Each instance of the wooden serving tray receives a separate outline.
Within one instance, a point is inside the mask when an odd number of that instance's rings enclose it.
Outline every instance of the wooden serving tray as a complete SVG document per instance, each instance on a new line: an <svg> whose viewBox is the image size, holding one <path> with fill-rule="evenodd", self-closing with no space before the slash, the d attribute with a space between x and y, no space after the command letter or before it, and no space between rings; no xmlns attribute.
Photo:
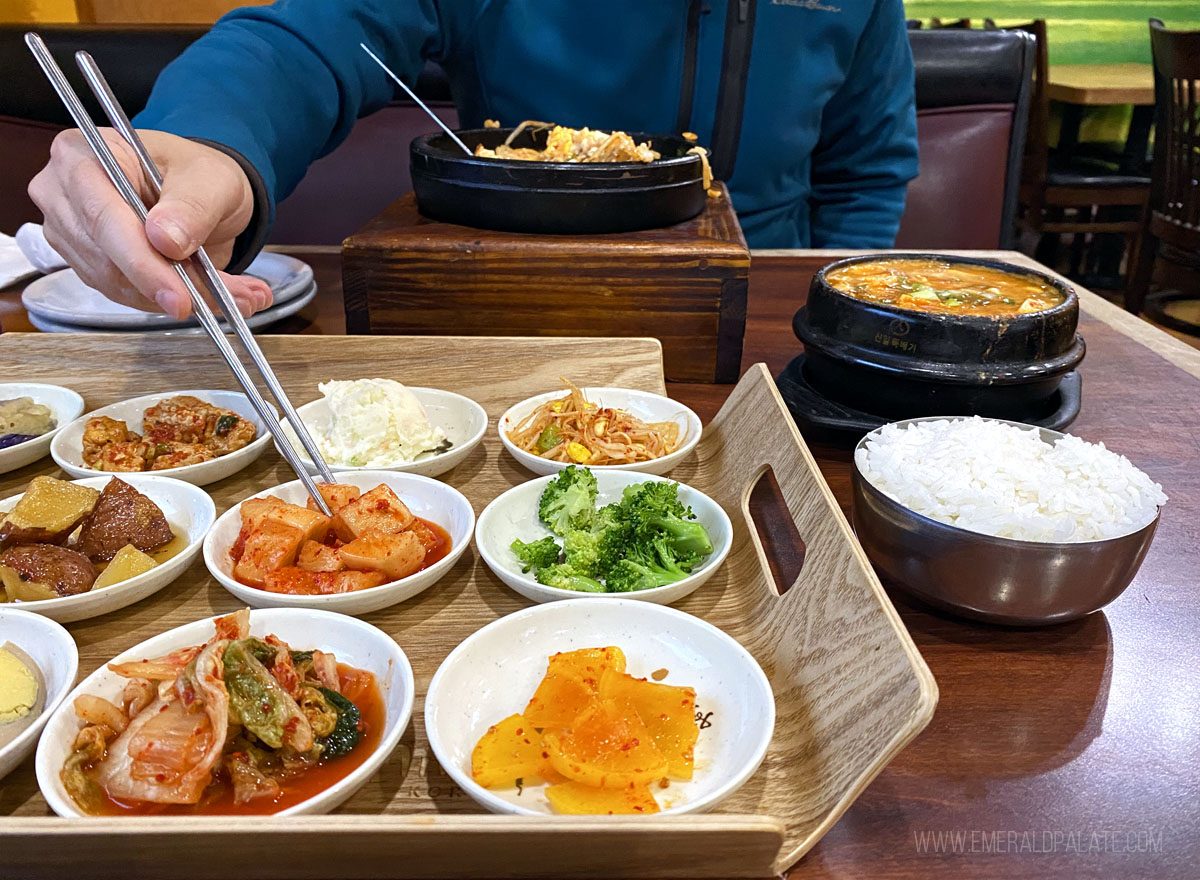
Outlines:
<svg viewBox="0 0 1200 880"><path fill-rule="evenodd" d="M734 520L734 550L711 582L677 606L707 619L741 640L762 664L774 687L779 715L768 757L750 781L711 815L669 817L505 817L486 815L450 781L429 752L423 730L423 696L440 661L462 639L485 623L528 604L494 577L471 548L444 579L419 597L364 618L394 636L413 662L418 692L412 725L382 770L335 815L297 818L119 819L69 820L51 817L35 783L32 757L0 783L0 876L30 878L75 875L84 864L87 877L339 878L410 877L766 877L788 868L822 836L871 780L929 721L938 697L935 683L874 574L762 364L748 370L690 458L671 475L714 496ZM582 383L664 391L660 345L656 340L266 336L261 344L296 405L315 399L319 380L383 376L464 393L483 404L494 426L479 449L443 478L466 494L478 512L499 493L532 477L505 453L494 433L495 418L516 400L557 387L560 375ZM207 339L116 335L0 335L0 367L5 375L67 385L83 394L89 410L134 395L185 388L232 388L232 378ZM79 645L81 677L126 648L180 624L239 607L198 562L164 591L127 609L68 626ZM752 488L769 467L773 471L807 549L801 575L780 597L746 503ZM294 478L274 449L244 471L209 488L221 512L254 492ZM58 472L50 458L0 478L0 498L20 492L33 476Z"/></svg>

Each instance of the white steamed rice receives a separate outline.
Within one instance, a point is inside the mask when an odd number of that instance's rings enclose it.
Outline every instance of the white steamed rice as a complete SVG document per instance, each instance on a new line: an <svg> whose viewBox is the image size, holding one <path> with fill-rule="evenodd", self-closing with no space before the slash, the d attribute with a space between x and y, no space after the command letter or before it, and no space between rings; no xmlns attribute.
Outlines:
<svg viewBox="0 0 1200 880"><path fill-rule="evenodd" d="M932 519L978 533L1036 542L1078 542L1107 539L1134 532L1151 522L1167 498L1162 488L1123 456L1069 434L1052 445L1042 442L1038 431L975 417L884 426L856 451L855 463L871 484L906 507Z"/></svg>

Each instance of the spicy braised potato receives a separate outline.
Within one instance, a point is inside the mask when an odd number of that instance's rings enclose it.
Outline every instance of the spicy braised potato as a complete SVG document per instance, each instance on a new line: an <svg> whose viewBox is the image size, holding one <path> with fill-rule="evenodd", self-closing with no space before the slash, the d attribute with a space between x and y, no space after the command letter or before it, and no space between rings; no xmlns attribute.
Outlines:
<svg viewBox="0 0 1200 880"><path fill-rule="evenodd" d="M83 523L76 548L95 562L111 560L120 549L129 544L144 552L156 550L173 540L175 536L163 512L153 501L130 485L117 478L111 478L100 494L91 512Z"/></svg>
<svg viewBox="0 0 1200 880"><path fill-rule="evenodd" d="M620 788L631 785L645 784L668 775L668 761L657 749L646 726L631 705L613 700L600 700L584 711L572 723L571 728L544 732L551 766L569 779L604 788Z"/></svg>
<svg viewBox="0 0 1200 880"><path fill-rule="evenodd" d="M64 542L93 509L101 493L97 490L45 476L34 477L24 494L0 525L0 548L17 544L47 543L52 544Z"/></svg>
<svg viewBox="0 0 1200 880"><path fill-rule="evenodd" d="M514 714L491 726L477 743L472 753L472 777L485 788L515 787L517 779L528 780L533 777L542 778L549 772L553 772L549 765L548 754L541 736L531 723L519 714Z"/></svg>
<svg viewBox="0 0 1200 880"><path fill-rule="evenodd" d="M397 534L408 528L414 520L413 514L389 486L381 485L352 500L336 511L333 522L335 532L340 540L349 542L368 534Z"/></svg>
<svg viewBox="0 0 1200 880"><path fill-rule="evenodd" d="M380 571L393 580L405 577L419 569L425 559L426 549L419 537L409 531L395 535L379 534L368 534L342 546L338 552L345 567L353 570Z"/></svg>
<svg viewBox="0 0 1200 880"><path fill-rule="evenodd" d="M691 780L693 773L694 749L699 733L695 718L696 692L691 688L660 684L606 669L600 678L599 694L602 699L626 701L633 706L651 734L655 746L668 760L670 776Z"/></svg>
<svg viewBox="0 0 1200 880"><path fill-rule="evenodd" d="M597 788L572 781L549 786L545 792L547 799L558 814L593 815L650 814L659 812L660 808L646 785L633 785L617 789Z"/></svg>
<svg viewBox="0 0 1200 880"><path fill-rule="evenodd" d="M139 550L133 544L128 544L119 550L94 582L93 589L98 589L116 584L148 572L157 566L157 562L153 558Z"/></svg>
<svg viewBox="0 0 1200 880"><path fill-rule="evenodd" d="M626 659L621 649L615 646L592 648L556 653L548 658L548 671L575 675L597 692L600 678L604 671L610 669L618 673L624 673L626 666Z"/></svg>
<svg viewBox="0 0 1200 880"><path fill-rule="evenodd" d="M524 710L524 715L529 722L539 728L567 727L597 699L596 691L588 686L577 676L565 671L561 673L547 672Z"/></svg>
<svg viewBox="0 0 1200 880"><path fill-rule="evenodd" d="M91 589L97 577L96 569L86 556L68 548L46 544L12 546L0 555L0 576L10 600L19 601L34 601L64 597L87 592Z"/></svg>

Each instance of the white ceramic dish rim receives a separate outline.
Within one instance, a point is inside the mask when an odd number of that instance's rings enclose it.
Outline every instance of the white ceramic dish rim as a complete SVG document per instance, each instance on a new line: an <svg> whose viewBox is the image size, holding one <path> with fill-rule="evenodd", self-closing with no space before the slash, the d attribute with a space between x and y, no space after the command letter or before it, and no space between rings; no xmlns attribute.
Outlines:
<svg viewBox="0 0 1200 880"><path fill-rule="evenodd" d="M651 601L653 597L682 590L700 578L707 578L725 561L732 549L733 527L728 514L721 505L705 493L689 485L665 476L625 470L614 470L609 472L626 475L619 479L630 481L624 485L653 481L673 483L708 500L721 519L723 524L722 541L718 545L714 540L714 550L688 577L678 582L637 592L640 601ZM505 491L486 506L477 519L475 533L476 546L489 568L498 565L511 575L522 580L539 592L548 591L547 595L556 597L554 601L565 601L576 598L594 600L630 599L633 594L617 592L579 594L571 593L562 599L557 598L563 591L541 584L528 574L510 565L505 565L491 552L481 534L481 527L504 506L509 496L523 490L532 492L532 485L543 487L558 476L554 474L534 478ZM595 468L597 479L604 479L604 471Z"/></svg>
<svg viewBox="0 0 1200 880"><path fill-rule="evenodd" d="M570 609L589 599L573 599L560 602L538 604L512 613L489 623L466 638L445 657L432 678L426 694L424 716L425 731L431 749L440 765L456 784L488 809L511 815L546 816L542 812L518 805L497 796L477 783L443 751L436 724L431 716L436 713L441 683L451 666L491 629L502 624L510 626L540 614L569 613ZM726 782L707 794L683 805L662 810L658 815L679 815L702 812L734 793L757 771L765 757L774 733L776 708L773 689L762 667L741 643L718 627L699 617L668 606L625 599L627 612L653 614L656 610L708 631L710 635L727 642L742 659L767 697L768 715L761 727L763 733L748 759Z"/></svg>
<svg viewBox="0 0 1200 880"><path fill-rule="evenodd" d="M473 508L466 496L454 487L437 479L416 474L393 471L358 471L348 475L356 479L377 475L382 483L391 480L413 480L428 484L432 488L458 497L470 518L463 539L452 543L449 553L432 565L412 575L352 593L332 594L328 596L298 596L287 594L273 594L258 590L282 603L274 607L313 608L311 601L306 604L304 600L322 599L329 608L313 609L336 611L337 600L349 597L358 597L403 584L410 579L423 576L429 579L428 587L440 580L462 555L470 544L477 522ZM269 496L281 489L291 489L303 486L299 479L259 491L242 499L218 517L204 538L203 557L209 573L227 590L257 590L237 581L220 570L216 564L217 554L228 554L229 546L216 547L215 537L226 520L240 515L240 507L247 500Z"/></svg>
<svg viewBox="0 0 1200 880"><path fill-rule="evenodd" d="M78 285L92 292L88 295L99 299L102 294L84 283L73 269L67 267L45 275L31 283L22 294L22 303L30 314L54 325L66 325L93 330L155 330L184 328L195 324L194 319L180 320L162 313L117 308L107 313L85 313L81 320L79 314L66 312L54 304L47 306L42 300L42 289L53 286ZM301 295L307 295L309 287L315 288L313 271L310 265L290 255L265 251L256 256L243 273L264 281L271 287L274 300L273 307L286 304Z"/></svg>
<svg viewBox="0 0 1200 880"><path fill-rule="evenodd" d="M479 403L464 395L441 389L419 386L405 386L408 390L413 392L423 407L432 402L421 399L423 395L440 397L453 400L462 406L480 424L467 440L450 448L444 453L429 458L383 465L357 466L328 463L332 471L352 473L368 471L385 470L401 473L452 457L460 460L479 444L487 432L488 418L485 410ZM321 397L297 407L297 412L303 420L306 413L316 406L325 403L325 398ZM303 446L297 445L296 450L304 466L311 468L315 467ZM287 419L283 418L280 423L290 427Z"/></svg>
<svg viewBox="0 0 1200 880"><path fill-rule="evenodd" d="M64 678L63 684L54 695L47 694L43 709L37 719L6 746L0 749L0 755L12 754L29 749L40 736L42 730L67 696L74 689L78 671L78 648L74 639L62 624L43 616L6 603L0 606L0 616L14 616L19 619L26 618L29 626L45 626L68 649L67 654L69 658L68 673ZM0 639L0 645L6 640Z"/></svg>
<svg viewBox="0 0 1200 880"><path fill-rule="evenodd" d="M120 478L157 503L145 484L167 484L167 488L190 498L192 510L203 527L199 529L199 534L174 556L142 574L101 589L105 596L113 597L136 590L154 577L161 577L163 568L180 559L188 559L187 564L163 584L163 589L181 574L198 553L216 520L216 509L212 499L204 489L189 483L157 474L140 473L128 474L114 473L68 481L75 484L101 489L112 478ZM8 606L31 613L58 611L62 612L95 599L96 593L90 591L72 596L17 603ZM0 500L0 513L7 513L25 493L24 492Z"/></svg>
<svg viewBox="0 0 1200 880"><path fill-rule="evenodd" d="M372 624L354 617L327 610L287 608L250 609L251 627L264 616L272 618L282 617L286 627L288 617L312 624L312 615L338 618L339 625L353 625L379 634L381 644L389 645L389 658L392 662L389 687L401 687L403 691L403 709L393 725L385 718L385 727L376 750L351 772L328 788L299 803L264 818L278 818L301 813L304 807L315 800L332 798L348 788L355 791L362 786L394 750L410 723L416 695L414 674L408 657L395 639ZM89 691L96 679L114 674L107 669L109 664L161 655L178 642L183 646L183 631L195 628L200 636L200 627L226 615L216 615L184 624L156 635L122 652L100 666L70 690L53 713L43 712L47 725L61 713L69 710L68 702ZM42 785L44 743L39 742L36 763L38 783L44 798L57 815L72 818L95 819L100 817L88 816L60 797L57 790ZM264 628L275 628L282 625L278 622L263 623ZM337 656L338 646L325 644Z"/></svg>
<svg viewBox="0 0 1200 880"><path fill-rule="evenodd" d="M680 447L670 454L649 461L626 464L589 466L604 470L635 470L646 467L667 467L679 461L694 449L701 439L704 424L696 413L684 404L664 395L635 389L612 386L588 386L579 388L588 400L604 405L603 396L610 391L656 401L666 409L673 407L684 416L688 426ZM541 404L564 396L568 390L564 389L538 394L517 403L507 409L497 421L497 433L506 449L521 463L536 462L543 466L562 470L570 464L548 460L518 448L508 437L505 428L510 423L514 427ZM634 411L635 417L644 418Z"/></svg>
<svg viewBox="0 0 1200 880"><path fill-rule="evenodd" d="M245 402L245 412L238 412L239 416L249 419L256 425L257 438L245 447L211 461L156 471L133 472L171 477L183 480L185 475L194 477L219 462L228 465L230 461L243 461L247 464L259 455L272 440L272 435L264 422L254 409L244 392L220 389L189 389L149 394L118 401L83 414L59 431L51 445L51 454L55 462L65 469L72 468L85 472L90 476L113 476L113 473L94 469L83 463L81 447L77 455L67 456L62 448L64 432L78 424L85 427L88 419L105 415L119 407L144 403L142 413L156 403L172 397L183 396L193 396L217 406L222 404L212 402L212 394L217 393L240 396ZM275 407L267 400L267 405L277 413Z"/></svg>
<svg viewBox="0 0 1200 880"><path fill-rule="evenodd" d="M96 327L73 324L48 318L30 313L29 317L30 323L43 332L58 333L103 333L136 334L169 337L198 336L207 335L206 331L193 320L177 325L142 327ZM311 283L295 294L245 319L248 327L252 329L260 329L288 318L309 305L316 297L318 290L316 283ZM227 333L233 333L221 316L217 318Z"/></svg>
<svg viewBox="0 0 1200 880"><path fill-rule="evenodd" d="M68 415L55 412L56 426L46 433L0 450L0 461L9 453L25 452L41 441L49 447L55 435L65 427L76 421L83 413L85 404L84 398L72 389L57 384L33 382L0 382L0 399L11 399L4 396L8 387L16 387L50 389L57 393L66 392L65 396L71 401L73 414ZM46 401L34 399L35 403L50 406ZM33 396L28 393L21 393L17 396Z"/></svg>

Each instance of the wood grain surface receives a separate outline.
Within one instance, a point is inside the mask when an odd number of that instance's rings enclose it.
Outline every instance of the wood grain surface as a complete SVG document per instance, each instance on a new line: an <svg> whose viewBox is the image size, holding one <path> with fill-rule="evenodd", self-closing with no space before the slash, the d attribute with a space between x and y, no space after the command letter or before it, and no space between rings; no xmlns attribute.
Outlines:
<svg viewBox="0 0 1200 880"><path fill-rule="evenodd" d="M481 230L428 220L419 214L413 194L406 195L344 242L344 282L347 323L350 333L399 333L445 335L603 336L653 336L663 341L666 376L683 381L735 381L739 373L750 256L723 184L721 197L707 199L705 211L692 220L662 229L605 235L538 235Z"/></svg>
<svg viewBox="0 0 1200 880"><path fill-rule="evenodd" d="M760 874L787 868L822 835L884 765L926 725L936 702L936 687L806 449L765 367L750 369L706 431L697 450L672 475L703 490L735 515L732 553L711 581L677 606L714 622L741 640L763 665L775 689L779 721L765 763L749 782L718 808L761 830L761 820L784 825L782 846L767 863L747 861L764 837L716 849L727 835L680 837L716 876L750 870ZM262 345L284 387L298 405L314 397L318 380L380 375L459 392L481 402L492 421L519 399L556 387L563 371L583 382L662 391L661 350L655 340L362 337L295 338L263 337ZM394 637L412 661L418 691L412 727L387 764L339 813L355 815L433 815L481 812L433 759L423 733L423 695L440 662L461 640L489 621L530 604L503 585L471 550L436 587L407 602L363 617ZM40 379L77 388L91 409L139 393L199 386L231 387L224 367L207 338L0 335L0 356ZM156 632L239 607L198 561L178 581L150 599L109 615L69 626L80 647L81 675ZM809 552L796 585L779 597L754 539L747 499L767 467L771 467ZM312 853L327 847L340 819L261 819L255 819L256 851L290 854L257 876L374 877L359 860L347 859L337 868L318 858L303 859L277 832L308 830ZM478 513L494 496L533 476L517 466L490 432L479 450L442 478L468 496ZM157 866L122 828L153 823L128 820L112 828L79 821L60 823L79 836L76 847L102 839L106 854L98 869ZM418 823L427 859L409 859L398 876L473 876L455 857L458 829ZM221 512L251 494L292 478L272 449L258 463L210 488ZM579 873L601 877L617 871L653 876L677 862L660 839L655 848L663 860L643 860L636 870L609 845L577 857ZM48 814L27 761L0 788L0 810L14 817ZM688 818L657 817L629 827L632 837L665 838ZM45 461L0 479L0 498L19 492L36 473L58 472ZM561 867L553 856L568 847L560 842L520 865L535 874L550 875ZM534 848L510 817L492 817L489 822L511 826L506 850ZM566 838L605 830L599 824L559 829ZM214 827L212 846L235 823ZM548 832L558 820L542 818L537 827ZM222 853L226 870L237 865L232 853ZM616 344L625 352L619 360L609 355Z"/></svg>
<svg viewBox="0 0 1200 880"><path fill-rule="evenodd" d="M1082 411L1070 431L1121 451L1163 485L1170 498L1146 561L1131 587L1115 603L1081 621L1047 629L1009 629L962 621L916 605L889 588L890 596L937 680L941 699L926 730L898 755L788 875L794 880L1060 878L1195 878L1200 856L1200 606L1196 592L1200 555L1200 354L1116 307L1084 294L1080 330L1087 342ZM750 283L743 369L761 360L775 374L801 350L789 326L816 269L849 252L754 251ZM340 257L329 249L303 248L290 251L314 266L320 292L314 304L278 327L287 333L344 334ZM669 393L710 421L730 393L731 385L668 383ZM845 449L815 445L813 455L844 511L850 501L849 458ZM29 329L16 288L0 293L0 321L6 330ZM83 857L66 853L57 876L78 877ZM705 873L696 859L685 859L680 877ZM798 553L781 561L781 571L800 570ZM787 536L781 528L769 548L779 554ZM0 350L0 368L17 367ZM5 807L5 782L0 782L0 811ZM56 841L46 849L67 852Z"/></svg>
<svg viewBox="0 0 1200 880"><path fill-rule="evenodd" d="M1112 64L1053 65L1049 69L1047 92L1050 99L1068 103L1093 106L1122 104L1143 105L1152 105L1154 101L1153 67L1149 64L1133 63L1116 63Z"/></svg>

